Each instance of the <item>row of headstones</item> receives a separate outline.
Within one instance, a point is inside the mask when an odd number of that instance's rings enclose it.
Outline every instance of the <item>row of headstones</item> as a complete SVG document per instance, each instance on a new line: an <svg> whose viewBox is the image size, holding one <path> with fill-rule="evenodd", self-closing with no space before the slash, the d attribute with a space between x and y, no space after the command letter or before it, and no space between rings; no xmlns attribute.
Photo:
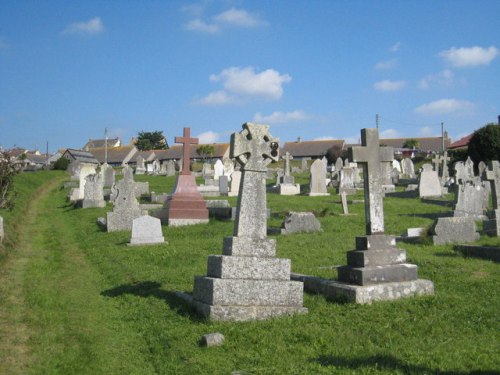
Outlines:
<svg viewBox="0 0 500 375"><path fill-rule="evenodd" d="M176 169L176 164L174 160L168 160L161 163L157 158L150 163L146 164L144 159L142 156L138 156L136 163L136 168L135 173L139 175L145 174L158 175L174 176ZM179 169L181 164L178 164Z"/></svg>

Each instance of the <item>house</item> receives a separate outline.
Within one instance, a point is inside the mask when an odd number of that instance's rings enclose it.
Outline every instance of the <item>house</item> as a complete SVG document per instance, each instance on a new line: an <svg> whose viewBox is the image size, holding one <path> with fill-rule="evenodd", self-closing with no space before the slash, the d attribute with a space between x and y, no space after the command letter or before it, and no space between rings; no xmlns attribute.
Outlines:
<svg viewBox="0 0 500 375"><path fill-rule="evenodd" d="M468 145L473 135L473 133L472 133L468 135L464 137L463 137L456 141L450 144L450 145L448 148L448 150L466 150L468 149Z"/></svg>
<svg viewBox="0 0 500 375"><path fill-rule="evenodd" d="M327 153L329 149L333 148L337 148L339 150L346 150L346 145L344 140L330 140L308 141L303 141L299 138L294 142L286 142L280 151L284 155L287 151L292 155L294 159L299 159L308 158L315 159L324 157Z"/></svg>
<svg viewBox="0 0 500 375"><path fill-rule="evenodd" d="M204 158L204 156L198 154L196 150L201 146L209 145L214 147L214 151L213 155L206 156L207 158L214 159L224 159L229 158L229 143L215 143L213 144L203 144L191 145L190 150L190 160L200 160ZM168 160L180 160L183 155L183 145L175 145L166 150L155 150L155 154L157 159L161 162Z"/></svg>
<svg viewBox="0 0 500 375"><path fill-rule="evenodd" d="M118 146L120 147L107 148L107 163L112 166L123 166L129 163L135 156L138 152L137 148L131 144L126 146ZM106 147L90 148L89 151L101 165L106 162Z"/></svg>
<svg viewBox="0 0 500 375"><path fill-rule="evenodd" d="M146 151L137 151L132 157L129 161L130 166L131 165L136 165L137 163L137 159L140 155L142 157L145 163L149 163L155 160L156 156L156 151L154 150L148 150Z"/></svg>
<svg viewBox="0 0 500 375"><path fill-rule="evenodd" d="M91 139L83 146L82 150L86 151L90 151L90 149L101 148L105 148L107 141L107 147L109 148L120 147L121 145L121 141L119 137L118 138L104 139L97 139L95 140Z"/></svg>
<svg viewBox="0 0 500 375"><path fill-rule="evenodd" d="M450 147L451 140L448 136L448 132L444 132L444 137L423 137L391 138L379 139L380 146L386 146L395 148L395 152L401 152L408 148L403 147L407 141L412 140L416 140L418 144L417 149L422 152L433 153L437 153L442 152ZM444 150L443 149L443 142L444 144Z"/></svg>
<svg viewBox="0 0 500 375"><path fill-rule="evenodd" d="M93 164L99 164L99 161L89 152L73 149L66 149L66 150L62 155L62 157L64 157L69 160L70 163L74 161L78 161L82 163Z"/></svg>

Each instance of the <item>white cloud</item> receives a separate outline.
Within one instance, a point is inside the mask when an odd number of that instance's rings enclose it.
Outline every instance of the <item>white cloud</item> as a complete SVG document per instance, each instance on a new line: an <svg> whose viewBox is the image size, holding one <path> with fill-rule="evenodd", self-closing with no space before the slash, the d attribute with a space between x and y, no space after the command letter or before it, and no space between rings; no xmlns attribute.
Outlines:
<svg viewBox="0 0 500 375"><path fill-rule="evenodd" d="M313 141L322 141L331 140L335 140L335 138L331 136L323 136L314 138L313 137Z"/></svg>
<svg viewBox="0 0 500 375"><path fill-rule="evenodd" d="M277 111L267 116L264 116L260 113L256 113L254 117L253 121L260 123L269 124L278 124L307 120L309 117L304 111L300 110L294 110L296 111L286 112Z"/></svg>
<svg viewBox="0 0 500 375"><path fill-rule="evenodd" d="M213 105L226 104L230 104L243 101L249 99L255 99L276 100L281 98L283 94L283 84L290 82L292 78L287 74L281 74L277 71L273 69L268 69L260 73L256 73L253 67L240 68L236 67L230 67L217 74L213 74L208 78L213 82L219 82L223 85L224 90L215 91L199 101L202 104Z"/></svg>
<svg viewBox="0 0 500 375"><path fill-rule="evenodd" d="M439 136L439 135L435 128L428 126L423 126L425 127L421 127L418 132L419 134L419 136L424 137Z"/></svg>
<svg viewBox="0 0 500 375"><path fill-rule="evenodd" d="M361 144L360 135L352 135L354 136L349 136L344 139L347 144Z"/></svg>
<svg viewBox="0 0 500 375"><path fill-rule="evenodd" d="M499 55L499 51L496 47L492 46L485 48L476 46L468 48L464 47L460 48L456 48L454 47L447 50L443 51L439 54L443 59L452 65L459 68L464 67L470 67L482 65L488 65Z"/></svg>
<svg viewBox="0 0 500 375"><path fill-rule="evenodd" d="M453 85L454 81L454 73L450 70L447 69L439 73L430 75L423 78L418 84L418 88L422 89L426 89L430 88L430 86L435 84L442 87L449 87Z"/></svg>
<svg viewBox="0 0 500 375"><path fill-rule="evenodd" d="M216 143L219 141L220 137L220 135L219 134L212 131L206 131L208 132L204 132L198 135L197 138L199 138L199 143L202 144L207 144Z"/></svg>
<svg viewBox="0 0 500 375"><path fill-rule="evenodd" d="M215 34L226 28L234 27L247 28L254 28L267 25L269 23L257 15L242 9L231 8L212 17L210 17L208 21L205 21L201 18L204 10L199 7L193 8L185 8L184 10L196 16L197 17L190 21L185 26L186 30L197 31L211 34Z"/></svg>
<svg viewBox="0 0 500 375"><path fill-rule="evenodd" d="M406 83L405 81L398 81L384 80L382 81L377 82L374 84L374 88L379 91L398 91L404 88L404 87Z"/></svg>
<svg viewBox="0 0 500 375"><path fill-rule="evenodd" d="M380 70L391 69L395 67L397 65L398 61L397 59L392 59L390 60L382 61L378 62L375 66L375 69Z"/></svg>
<svg viewBox="0 0 500 375"><path fill-rule="evenodd" d="M72 34L92 36L98 35L104 31L104 26L99 16L85 22L79 22L73 23L67 26L62 32L63 35Z"/></svg>
<svg viewBox="0 0 500 375"><path fill-rule="evenodd" d="M420 106L415 108L415 112L422 115L432 115L455 114L464 114L469 112L473 110L474 104L470 102L465 100L449 99L441 99Z"/></svg>
<svg viewBox="0 0 500 375"><path fill-rule="evenodd" d="M393 52L397 52L401 49L402 43L400 42L398 42L396 43L390 47L390 51Z"/></svg>
<svg viewBox="0 0 500 375"><path fill-rule="evenodd" d="M380 138L399 138L401 137L401 133L397 130L393 129L386 129L380 133Z"/></svg>

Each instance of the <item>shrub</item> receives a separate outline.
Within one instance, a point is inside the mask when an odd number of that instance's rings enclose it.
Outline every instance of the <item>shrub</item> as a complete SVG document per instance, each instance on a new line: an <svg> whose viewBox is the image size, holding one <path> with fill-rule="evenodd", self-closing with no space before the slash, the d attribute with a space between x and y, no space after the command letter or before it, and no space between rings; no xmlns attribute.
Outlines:
<svg viewBox="0 0 500 375"><path fill-rule="evenodd" d="M69 160L66 158L64 157L60 157L54 164L54 169L57 170L67 170L69 164Z"/></svg>
<svg viewBox="0 0 500 375"><path fill-rule="evenodd" d="M498 160L500 156L500 125L491 123L475 131L472 136L468 146L468 153L469 155L476 165L481 161L487 162L493 160Z"/></svg>
<svg viewBox="0 0 500 375"><path fill-rule="evenodd" d="M15 194L12 193L13 183L13 179L15 175L19 172L10 156L7 153L3 152L0 155L0 208L11 209L14 207L14 200Z"/></svg>

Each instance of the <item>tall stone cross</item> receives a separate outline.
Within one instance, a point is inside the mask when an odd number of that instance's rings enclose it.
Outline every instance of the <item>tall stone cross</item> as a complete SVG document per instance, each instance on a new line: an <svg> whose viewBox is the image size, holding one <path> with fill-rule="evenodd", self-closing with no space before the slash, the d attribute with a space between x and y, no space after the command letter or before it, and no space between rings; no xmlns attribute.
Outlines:
<svg viewBox="0 0 500 375"><path fill-rule="evenodd" d="M230 157L235 158L240 165L242 172L236 214L234 232L234 236L239 237L248 237L254 239L264 239L267 235L267 214L266 191L266 178L267 166L270 162L279 160L279 150L278 139L273 138L269 133L269 126L250 123L244 123L242 132L231 134L230 153Z"/></svg>
<svg viewBox="0 0 500 375"><path fill-rule="evenodd" d="M361 130L361 134L362 146L351 147L349 150L349 159L354 162L361 163L363 167L364 179L365 212L366 220L366 231L367 235L378 234L384 234L383 198L382 177L380 175L380 162L389 162L393 160L393 147L385 147L381 148L379 144L378 130L373 128L366 128Z"/></svg>
<svg viewBox="0 0 500 375"><path fill-rule="evenodd" d="M190 128L184 127L183 132L183 137L175 137L175 143L183 143L183 158L182 170L181 175L191 175L190 168L190 144L198 144L199 142L198 138L190 138Z"/></svg>
<svg viewBox="0 0 500 375"><path fill-rule="evenodd" d="M290 160L294 158L293 157L288 151L285 153L285 157L284 159L285 163L284 174L286 176L290 176Z"/></svg>
<svg viewBox="0 0 500 375"><path fill-rule="evenodd" d="M442 173L441 177L444 185L444 183L448 179L449 175L448 168L448 163L450 160L450 158L448 156L447 151L445 151L441 159L442 163Z"/></svg>
<svg viewBox="0 0 500 375"><path fill-rule="evenodd" d="M434 166L434 170L439 174L440 163L442 162L442 158L441 155L437 154L436 154L432 160L431 160Z"/></svg>
<svg viewBox="0 0 500 375"><path fill-rule="evenodd" d="M493 210L500 209L500 162L495 160L488 162L488 168L486 171L486 179L490 181L491 185L492 194Z"/></svg>

